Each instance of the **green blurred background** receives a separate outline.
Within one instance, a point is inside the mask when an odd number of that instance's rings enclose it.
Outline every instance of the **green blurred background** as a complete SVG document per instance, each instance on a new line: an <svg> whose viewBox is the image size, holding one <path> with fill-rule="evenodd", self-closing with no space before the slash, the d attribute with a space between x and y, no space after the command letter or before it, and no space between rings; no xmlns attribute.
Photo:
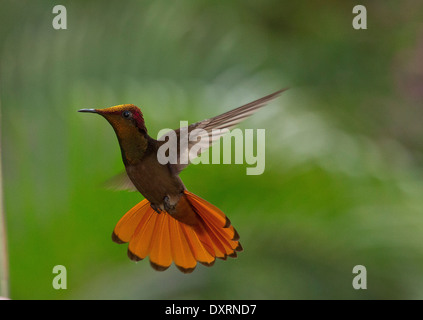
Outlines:
<svg viewBox="0 0 423 320"><path fill-rule="evenodd" d="M11 299L423 299L423 108L423 3L419 1L284 1L276 0L254 1L23 1L1 0L0 21L0 95L2 112L1 127L4 195L10 260ZM260 176L246 176L246 165L192 165L180 174L188 188L225 211L239 232L244 249L237 259L218 260L212 269L199 265L193 274L183 275L173 266L163 273L155 272L146 261L134 263L126 257L126 246L113 243L109 237L118 219L143 197L136 193L109 191L102 184L123 169L117 140L111 127L100 117L77 113L78 109L132 103L141 107L150 133L154 138L161 128L178 128L180 120L197 121L213 116L287 86L290 90L246 122L241 128L266 128L266 171ZM368 30L354 30L352 9L358 3L367 7ZM57 4L66 5L68 30L54 30L52 7ZM360 264L367 267L368 290L354 290L352 268ZM65 265L68 273L68 290L53 290L54 265Z"/></svg>

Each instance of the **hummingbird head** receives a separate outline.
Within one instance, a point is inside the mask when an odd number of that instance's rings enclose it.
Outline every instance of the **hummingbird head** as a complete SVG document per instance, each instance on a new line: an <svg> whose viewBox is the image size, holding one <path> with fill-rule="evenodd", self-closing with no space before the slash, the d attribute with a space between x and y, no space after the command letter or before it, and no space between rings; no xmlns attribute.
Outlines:
<svg viewBox="0 0 423 320"><path fill-rule="evenodd" d="M84 112L100 114L111 124L117 136L121 149L123 160L125 164L134 163L140 159L141 159L147 147L147 140L148 142L147 131L141 110L133 104L124 104L102 109L81 109L77 112Z"/></svg>
<svg viewBox="0 0 423 320"><path fill-rule="evenodd" d="M122 136L134 131L137 130L142 133L147 133L144 120L143 115L140 109L134 105L130 104L124 104L102 109L81 109L77 112L83 112L96 113L102 115L112 126L116 132L117 136Z"/></svg>

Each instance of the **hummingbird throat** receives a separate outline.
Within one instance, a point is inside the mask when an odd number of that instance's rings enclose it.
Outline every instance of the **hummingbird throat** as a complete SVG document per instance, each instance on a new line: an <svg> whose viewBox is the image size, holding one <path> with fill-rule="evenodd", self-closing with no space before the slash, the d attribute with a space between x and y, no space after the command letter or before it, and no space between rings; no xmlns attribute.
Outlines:
<svg viewBox="0 0 423 320"><path fill-rule="evenodd" d="M146 133L142 133L138 130L134 128L134 130L120 131L118 133L117 129L116 132L121 150L123 160L125 164L133 164L139 162L143 157L145 153L148 146L148 139Z"/></svg>

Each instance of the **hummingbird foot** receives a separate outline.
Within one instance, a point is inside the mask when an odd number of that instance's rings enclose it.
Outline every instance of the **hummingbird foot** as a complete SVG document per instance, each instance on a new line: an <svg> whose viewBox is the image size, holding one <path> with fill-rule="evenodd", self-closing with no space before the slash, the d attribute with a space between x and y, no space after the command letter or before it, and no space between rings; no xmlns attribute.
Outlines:
<svg viewBox="0 0 423 320"><path fill-rule="evenodd" d="M156 205L152 203L150 203L151 208L159 214L163 211Z"/></svg>
<svg viewBox="0 0 423 320"><path fill-rule="evenodd" d="M163 200L164 210L170 214L172 214L174 212L176 205L172 205L170 202L170 198L167 196L165 196Z"/></svg>

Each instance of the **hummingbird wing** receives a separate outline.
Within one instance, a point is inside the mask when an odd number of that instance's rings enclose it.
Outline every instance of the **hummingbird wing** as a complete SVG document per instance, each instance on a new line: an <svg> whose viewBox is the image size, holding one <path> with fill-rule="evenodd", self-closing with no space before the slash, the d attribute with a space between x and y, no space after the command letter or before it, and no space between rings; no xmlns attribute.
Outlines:
<svg viewBox="0 0 423 320"><path fill-rule="evenodd" d="M193 146L196 146L197 154L194 156L198 157L200 153L210 147L215 142L231 129L276 98L283 92L287 90L286 88L244 105L217 116L192 124L187 127L175 130L177 138L178 153L177 158L177 162L174 164L168 164L172 174L179 174L190 163L181 163L181 159L193 159L193 154L188 157L188 156ZM196 141L190 141L189 136L196 129L197 138ZM180 150L181 140L188 141L187 147ZM158 139L160 142L164 140L163 137Z"/></svg>
<svg viewBox="0 0 423 320"><path fill-rule="evenodd" d="M138 191L130 179L125 170L106 181L105 186L108 190L109 189L117 191L123 190L130 191Z"/></svg>

